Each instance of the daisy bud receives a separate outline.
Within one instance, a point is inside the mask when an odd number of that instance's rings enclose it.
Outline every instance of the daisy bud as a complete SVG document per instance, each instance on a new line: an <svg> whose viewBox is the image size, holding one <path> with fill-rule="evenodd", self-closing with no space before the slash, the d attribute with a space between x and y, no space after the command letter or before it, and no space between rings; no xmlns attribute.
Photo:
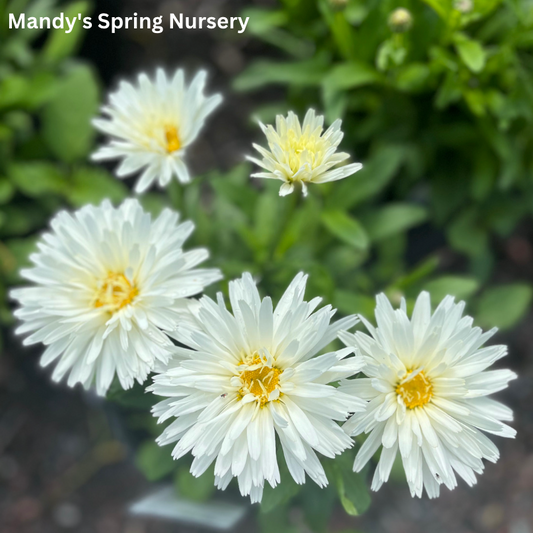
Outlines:
<svg viewBox="0 0 533 533"><path fill-rule="evenodd" d="M345 9L348 3L348 0L329 0L330 7L334 10L337 11L341 11Z"/></svg>
<svg viewBox="0 0 533 533"><path fill-rule="evenodd" d="M473 9L474 5L472 0L456 0L454 3L454 8L460 12L464 14L470 13Z"/></svg>
<svg viewBox="0 0 533 533"><path fill-rule="evenodd" d="M413 18L411 12L404 8L398 8L390 14L388 20L388 24L391 30L395 33L404 33L408 31L411 27L413 22Z"/></svg>

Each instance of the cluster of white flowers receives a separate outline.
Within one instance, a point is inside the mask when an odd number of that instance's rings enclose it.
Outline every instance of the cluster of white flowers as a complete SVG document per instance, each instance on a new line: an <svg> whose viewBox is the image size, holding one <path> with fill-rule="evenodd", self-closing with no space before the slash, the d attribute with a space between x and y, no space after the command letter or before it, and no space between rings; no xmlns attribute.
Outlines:
<svg viewBox="0 0 533 533"><path fill-rule="evenodd" d="M115 208L106 200L98 207L87 205L73 214L59 212L38 244L38 252L31 256L32 266L21 273L33 285L11 291L21 307L14 313L22 323L16 332L27 335L24 344L44 343L43 366L56 362L52 376L57 382L67 375L70 387L78 383L104 396L116 376L124 390L156 373L148 390L164 399L152 409L161 422L172 420L157 441L161 445L175 443L172 454L175 460L190 452L194 458L190 472L199 477L214 462L215 484L222 489L236 476L242 494L260 502L266 481L274 488L280 481L277 451L280 447L291 475L298 484L304 483L306 474L321 487L328 482L318 455L333 458L354 445L353 436L368 435L358 452L353 469L358 471L382 448L371 486L375 491L386 481L399 451L412 495L438 497L440 485L455 488L457 474L472 486L484 467L483 460L497 461L499 451L483 432L511 438L516 432L503 422L513 419L511 410L488 396L505 388L516 375L508 370L486 370L507 353L504 346L483 347L494 331L483 333L450 296L444 299L432 315L429 294L421 293L409 320L404 300L395 311L384 295L377 296L376 328L363 317L353 316L332 322L335 311L330 305L318 309L321 299L303 300L307 277L298 273L275 307L270 297L261 298L250 273L229 284L230 313L220 292L215 301L204 295L199 301L192 298L222 277L218 270L197 268L209 255L204 248L186 252L182 247L194 228L191 222L178 223L179 215L167 209L155 220L132 198ZM165 187L174 175L184 184L190 179L182 157L222 98L204 96L205 73L199 73L187 88L181 69L170 80L159 70L155 82L141 74L138 88L124 82L102 110L110 118L95 120L95 126L112 137L95 155L95 159L123 158L116 176L122 177L144 169L136 190L145 191L155 180ZM306 195L307 184L339 180L359 171L360 163L344 164L350 156L336 151L343 137L339 120L323 133L323 119L310 110L301 125L295 114L277 118L276 128L262 125L270 150L254 145L264 159L250 159L266 170L255 177L282 180L280 195L290 194L298 183ZM347 332L361 320L371 334ZM322 353L338 337L347 347Z"/></svg>

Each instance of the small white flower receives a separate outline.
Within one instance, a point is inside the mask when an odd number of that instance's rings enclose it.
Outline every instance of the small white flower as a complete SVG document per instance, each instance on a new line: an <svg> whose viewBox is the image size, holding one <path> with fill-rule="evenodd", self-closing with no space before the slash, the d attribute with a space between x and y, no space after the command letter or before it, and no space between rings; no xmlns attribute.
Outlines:
<svg viewBox="0 0 533 533"><path fill-rule="evenodd" d="M221 278L219 270L194 268L209 256L203 248L184 253L181 246L194 229L192 222L178 223L178 214L166 209L154 222L136 200L127 200L116 209L106 200L100 207L86 206L74 213L60 212L51 222L52 231L44 234L38 245L39 251L30 257L35 266L20 273L35 286L13 290L11 295L22 306L14 313L23 323L16 332L20 334L32 333L23 343L29 345L41 342L47 347L40 362L43 367L59 359L52 376L58 382L69 372L68 386L81 382L86 389L95 384L98 394L105 395L116 373L123 388L131 387L135 379L142 384L157 361L167 362L174 344L166 335L188 316L188 297L201 293L205 286Z"/></svg>
<svg viewBox="0 0 533 533"><path fill-rule="evenodd" d="M251 275L245 273L241 279L230 283L229 291L233 314L228 311L222 295L218 294L218 303L204 296L195 312L197 327L180 326L173 337L190 349L178 348L166 371L156 376L150 391L167 398L153 408L160 422L176 417L157 441L161 446L178 441L173 451L175 460L191 451L194 458L190 472L198 477L215 461L215 484L224 490L233 477L237 477L242 495L250 495L252 502L261 501L265 479L274 487L280 480L276 452L276 433L291 475L299 485L305 482L305 474L322 487L328 483L315 451L331 458L352 446L352 442L336 421L344 421L349 414L362 408L364 401L341 392L330 383L358 372L362 363L355 357L346 358L354 350L345 349L315 356L335 338L340 329L350 327L358 321L355 316L329 324L334 312L329 305L313 313L322 299L317 298L308 303L303 300L307 277L302 274L297 275L274 310L271 298L261 299Z"/></svg>
<svg viewBox="0 0 533 533"><path fill-rule="evenodd" d="M262 161L249 156L248 159L267 171L251 175L253 177L280 180L284 182L280 189L280 195L284 196L294 192L295 183L300 183L304 196L307 195L307 183L321 183L343 179L359 171L362 167L362 163L355 163L337 167L349 158L349 154L336 151L343 137L341 129L342 120L337 120L323 133L324 116L315 116L315 110L309 109L301 126L297 116L293 112L289 112L287 119L281 115L276 116L276 129L270 125L266 126L260 122L261 128L266 135L270 151L256 144L252 145L263 157Z"/></svg>
<svg viewBox="0 0 533 533"><path fill-rule="evenodd" d="M183 160L188 146L194 142L203 126L206 119L220 103L223 99L219 94L207 98L203 93L207 74L201 70L195 77L190 85L186 87L183 69L178 70L172 79L168 79L164 71L158 68L154 83L145 73L138 76L138 88L127 82L121 82L118 91L109 95L109 104L102 107L102 113L110 118L97 118L93 122L95 127L111 137L109 144L102 147L93 155L93 159L99 161L119 158L123 160L116 172L118 177L123 178L145 169L136 185L136 192L141 193L148 189L155 180L162 187L166 186L175 175L181 183L188 183L191 177Z"/></svg>
<svg viewBox="0 0 533 533"><path fill-rule="evenodd" d="M344 332L340 334L341 339L363 357L366 363L362 371L365 378L344 381L340 389L368 401L365 412L355 414L343 427L350 435L369 434L355 459L354 470L359 472L379 448L383 447L371 488L377 491L387 480L399 449L411 495L421 497L424 486L430 498L438 497L441 483L453 490L457 483L456 474L471 486L476 483L475 473L481 474L484 468L483 459L496 463L499 456L498 448L481 431L504 437L514 438L516 431L502 422L512 420L512 410L487 396L507 387L508 382L517 376L509 370L485 370L508 352L505 346L482 347L496 330L483 333L479 327L472 327L473 319L467 316L462 317L465 302L455 303L453 297L447 296L432 315L429 294L422 292L417 301L410 321L407 315L404 299L400 309L394 310L385 295L378 296L376 311L377 329L364 320L371 336L358 331L355 335Z"/></svg>

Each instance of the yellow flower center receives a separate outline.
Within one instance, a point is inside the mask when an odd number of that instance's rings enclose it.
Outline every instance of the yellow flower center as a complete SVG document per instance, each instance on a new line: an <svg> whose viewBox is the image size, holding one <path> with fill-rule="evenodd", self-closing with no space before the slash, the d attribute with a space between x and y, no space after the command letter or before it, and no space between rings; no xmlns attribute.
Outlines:
<svg viewBox="0 0 533 533"><path fill-rule="evenodd" d="M252 393L262 408L269 400L270 394L278 387L279 381L282 370L266 366L261 358L258 354L254 354L250 361L244 362L240 364L247 364L248 368L242 372L239 376L243 384L239 392L243 396Z"/></svg>
<svg viewBox="0 0 533 533"><path fill-rule="evenodd" d="M179 150L181 147L181 142L179 137L177 128L174 126L166 126L165 129L166 144L166 149L168 153L172 153Z"/></svg>
<svg viewBox="0 0 533 533"><path fill-rule="evenodd" d="M105 307L107 311L113 313L121 309L132 302L138 293L138 289L121 273L110 273L97 290L94 303L94 308L100 308Z"/></svg>
<svg viewBox="0 0 533 533"><path fill-rule="evenodd" d="M396 393L402 398L403 402L407 408L412 409L423 406L431 400L433 393L433 387L430 380L429 380L422 370L413 377L399 383L396 388Z"/></svg>
<svg viewBox="0 0 533 533"><path fill-rule="evenodd" d="M296 173L305 163L310 163L311 169L315 168L318 154L322 148L319 135L306 135L308 134L299 135L293 130L289 130L287 133L287 140L284 152L288 154L288 163L292 172ZM305 152L307 152L305 158L301 156Z"/></svg>

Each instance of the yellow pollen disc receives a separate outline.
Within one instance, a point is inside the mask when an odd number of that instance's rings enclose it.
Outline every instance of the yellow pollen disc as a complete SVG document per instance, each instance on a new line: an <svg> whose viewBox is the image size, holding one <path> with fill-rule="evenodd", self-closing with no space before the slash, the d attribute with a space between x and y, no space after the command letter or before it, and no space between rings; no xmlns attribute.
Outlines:
<svg viewBox="0 0 533 533"><path fill-rule="evenodd" d="M166 147L168 153L172 153L179 150L181 147L181 142L179 137L177 128L174 126L165 126L165 134L167 146Z"/></svg>
<svg viewBox="0 0 533 533"><path fill-rule="evenodd" d="M251 370L246 370L241 373L240 377L243 383L240 393L243 396L250 393L256 397L262 408L268 401L269 395L276 389L279 383L279 377L282 371L276 368L272 368L264 365L260 357L256 355L247 367L258 367Z"/></svg>
<svg viewBox="0 0 533 533"><path fill-rule="evenodd" d="M132 302L138 293L138 289L122 274L110 273L97 291L95 298L94 307L99 308L104 307L109 311L114 313Z"/></svg>
<svg viewBox="0 0 533 533"><path fill-rule="evenodd" d="M288 163L292 171L295 173L300 169L303 164L307 162L311 164L311 169L315 168L318 154L321 148L320 136L312 135L302 135L298 136L294 130L290 130L287 134L287 142L285 147L285 151L288 155ZM302 156L303 152L307 152L305 160Z"/></svg>
<svg viewBox="0 0 533 533"><path fill-rule="evenodd" d="M403 383L398 384L396 388L396 393L402 398L403 402L407 408L412 409L422 406L429 402L431 400L433 393L433 386L422 370L418 374L411 379Z"/></svg>

